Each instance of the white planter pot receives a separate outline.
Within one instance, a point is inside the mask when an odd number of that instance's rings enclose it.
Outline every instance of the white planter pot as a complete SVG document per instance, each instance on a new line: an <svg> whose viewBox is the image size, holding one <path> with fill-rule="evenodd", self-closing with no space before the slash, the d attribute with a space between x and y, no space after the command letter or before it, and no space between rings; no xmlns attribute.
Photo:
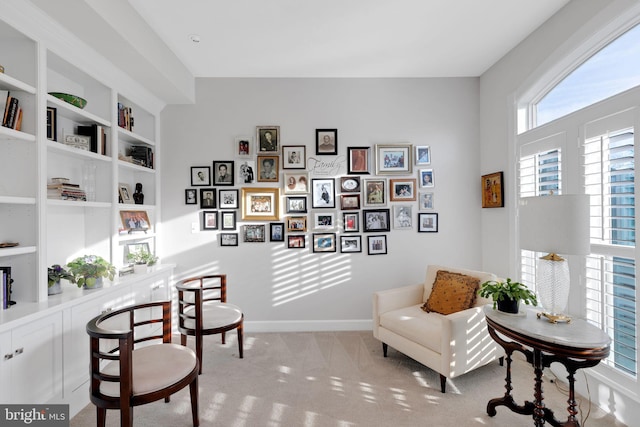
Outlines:
<svg viewBox="0 0 640 427"><path fill-rule="evenodd" d="M148 272L148 268L147 264L134 264L133 269L134 267L134 273L137 274L144 274Z"/></svg>

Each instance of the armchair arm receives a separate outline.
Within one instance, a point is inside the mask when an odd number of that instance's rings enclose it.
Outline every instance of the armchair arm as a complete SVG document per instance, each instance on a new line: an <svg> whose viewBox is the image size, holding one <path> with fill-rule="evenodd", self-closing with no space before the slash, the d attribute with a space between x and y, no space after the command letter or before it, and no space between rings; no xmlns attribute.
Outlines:
<svg viewBox="0 0 640 427"><path fill-rule="evenodd" d="M407 307L421 303L422 301L424 287L421 283L420 285L413 285L376 292L373 295L373 306L374 322L377 323L377 318L380 314L397 309Z"/></svg>

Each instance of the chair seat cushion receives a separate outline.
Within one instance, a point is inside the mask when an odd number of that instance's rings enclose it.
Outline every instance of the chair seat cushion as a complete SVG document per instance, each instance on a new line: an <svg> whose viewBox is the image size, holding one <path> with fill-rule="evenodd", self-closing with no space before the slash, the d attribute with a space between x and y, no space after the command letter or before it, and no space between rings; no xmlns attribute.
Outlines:
<svg viewBox="0 0 640 427"><path fill-rule="evenodd" d="M229 303L211 302L203 303L203 329L215 329L238 323L242 318L242 310L237 306ZM191 306L185 309L184 327L191 329L195 328L195 306Z"/></svg>
<svg viewBox="0 0 640 427"><path fill-rule="evenodd" d="M155 344L135 349L132 353L132 360L133 364L132 371L133 383L132 390L134 396L150 393L164 388L185 378L195 367L197 363L195 352L190 348L176 344L167 343L163 344ZM102 382L100 391L106 395L116 397L120 395L118 382ZM119 363L115 361L105 366L102 372L106 374L119 375Z"/></svg>
<svg viewBox="0 0 640 427"><path fill-rule="evenodd" d="M380 326L434 351L441 354L441 343L442 315L435 313L427 313L421 309L421 304L411 306L383 313L380 317Z"/></svg>

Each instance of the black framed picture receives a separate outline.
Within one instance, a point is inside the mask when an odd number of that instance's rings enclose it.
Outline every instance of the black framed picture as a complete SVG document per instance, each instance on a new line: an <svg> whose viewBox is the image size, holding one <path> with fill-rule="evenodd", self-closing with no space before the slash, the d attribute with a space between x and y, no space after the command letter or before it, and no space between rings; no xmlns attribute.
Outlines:
<svg viewBox="0 0 640 427"><path fill-rule="evenodd" d="M287 196L286 199L286 213L307 213L307 196Z"/></svg>
<svg viewBox="0 0 640 427"><path fill-rule="evenodd" d="M438 213L418 213L418 232L438 232Z"/></svg>
<svg viewBox="0 0 640 427"><path fill-rule="evenodd" d="M226 186L234 186L234 161L213 161L213 168L214 174L213 185Z"/></svg>
<svg viewBox="0 0 640 427"><path fill-rule="evenodd" d="M368 236L368 254L371 255L387 254L387 240L386 235L377 235L375 236Z"/></svg>
<svg viewBox="0 0 640 427"><path fill-rule="evenodd" d="M301 249L305 248L305 235L299 235L291 235L287 236L287 247L290 248L297 249Z"/></svg>
<svg viewBox="0 0 640 427"><path fill-rule="evenodd" d="M390 231L390 209L372 209L368 210L362 210L363 222L363 232L371 232Z"/></svg>
<svg viewBox="0 0 640 427"><path fill-rule="evenodd" d="M361 243L361 235L351 235L349 236L340 236L340 253L358 253L362 252Z"/></svg>
<svg viewBox="0 0 640 427"><path fill-rule="evenodd" d="M279 242L284 241L284 223L280 222L276 223L270 223L270 241L275 242Z"/></svg>
<svg viewBox="0 0 640 427"><path fill-rule="evenodd" d="M336 233L313 233L313 252L336 252Z"/></svg>
<svg viewBox="0 0 640 427"><path fill-rule="evenodd" d="M195 189L185 189L185 204L189 205L191 204L193 205L197 204L197 190Z"/></svg>
<svg viewBox="0 0 640 427"><path fill-rule="evenodd" d="M216 190L213 188L204 188L200 190L200 208L216 208Z"/></svg>
<svg viewBox="0 0 640 427"><path fill-rule="evenodd" d="M340 178L340 188L341 192L346 193L360 193L361 189L361 184L359 176L346 176Z"/></svg>
<svg viewBox="0 0 640 427"><path fill-rule="evenodd" d="M341 210L355 210L360 209L360 194L341 194Z"/></svg>
<svg viewBox="0 0 640 427"><path fill-rule="evenodd" d="M210 167L206 166L196 166L191 168L191 186L207 186L211 185L210 174Z"/></svg>
<svg viewBox="0 0 640 427"><path fill-rule="evenodd" d="M237 209L239 206L239 193L237 189L229 190L218 190L219 206L217 206L221 209Z"/></svg>
<svg viewBox="0 0 640 427"><path fill-rule="evenodd" d="M298 145L294 146L282 146L282 169L306 169L306 147L303 145Z"/></svg>
<svg viewBox="0 0 640 427"><path fill-rule="evenodd" d="M218 211L203 211L202 216L202 230L218 230Z"/></svg>
<svg viewBox="0 0 640 427"><path fill-rule="evenodd" d="M343 228L344 232L359 232L359 213L343 213Z"/></svg>
<svg viewBox="0 0 640 427"><path fill-rule="evenodd" d="M316 155L337 155L338 148L337 133L337 129L316 129Z"/></svg>
<svg viewBox="0 0 640 427"><path fill-rule="evenodd" d="M246 225L243 227L244 235L244 242L265 242L265 224L260 224L258 225Z"/></svg>
<svg viewBox="0 0 640 427"><path fill-rule="evenodd" d="M268 156L258 155L257 158L257 163L258 173L257 182L278 182L279 172L279 156Z"/></svg>
<svg viewBox="0 0 640 427"><path fill-rule="evenodd" d="M258 153L279 153L280 130L280 126L257 126L256 129L257 135Z"/></svg>
<svg viewBox="0 0 640 427"><path fill-rule="evenodd" d="M237 216L235 211L221 211L220 216L221 230L236 230L236 220Z"/></svg>
<svg viewBox="0 0 640 427"><path fill-rule="evenodd" d="M348 147L347 150L348 154L347 158L348 168L348 174L369 174L370 166L369 160L370 156L370 147Z"/></svg>
<svg viewBox="0 0 640 427"><path fill-rule="evenodd" d="M47 126L46 131L47 139L50 140L57 141L57 109L53 107L47 107L46 117L47 121Z"/></svg>
<svg viewBox="0 0 640 427"><path fill-rule="evenodd" d="M238 246L238 233L220 233L220 246Z"/></svg>
<svg viewBox="0 0 640 427"><path fill-rule="evenodd" d="M312 185L311 189L312 193L312 208L335 208L335 183L334 179L312 179Z"/></svg>

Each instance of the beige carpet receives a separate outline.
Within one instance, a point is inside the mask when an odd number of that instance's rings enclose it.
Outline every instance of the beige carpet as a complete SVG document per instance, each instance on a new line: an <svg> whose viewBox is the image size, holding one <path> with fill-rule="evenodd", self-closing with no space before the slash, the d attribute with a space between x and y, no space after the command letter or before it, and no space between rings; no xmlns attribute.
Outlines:
<svg viewBox="0 0 640 427"><path fill-rule="evenodd" d="M448 382L446 394L440 393L438 374L390 348L388 357L384 359L380 342L374 339L370 331L356 332L272 333L248 334L245 338L244 360L238 358L236 334L228 334L227 344L223 347L218 336L205 338L203 373L199 378L201 426L240 427L266 426L275 427L420 426L510 426L533 426L532 417L515 414L504 407L498 407L496 417L486 416L486 405L489 399L503 395L505 369L495 362ZM134 426L172 427L191 426L188 388L173 396L170 403L157 402L134 409ZM533 369L521 359L516 359L513 366L514 396L518 403L533 399ZM545 377L544 390L546 404L563 422L566 418L566 397ZM587 420L579 419L583 427L625 426L593 406ZM71 420L71 427L95 426L95 408L90 404ZM119 411L108 411L107 426L119 426ZM585 417L589 409L588 400L581 397L581 416ZM578 381L584 381L585 377L578 372Z"/></svg>

